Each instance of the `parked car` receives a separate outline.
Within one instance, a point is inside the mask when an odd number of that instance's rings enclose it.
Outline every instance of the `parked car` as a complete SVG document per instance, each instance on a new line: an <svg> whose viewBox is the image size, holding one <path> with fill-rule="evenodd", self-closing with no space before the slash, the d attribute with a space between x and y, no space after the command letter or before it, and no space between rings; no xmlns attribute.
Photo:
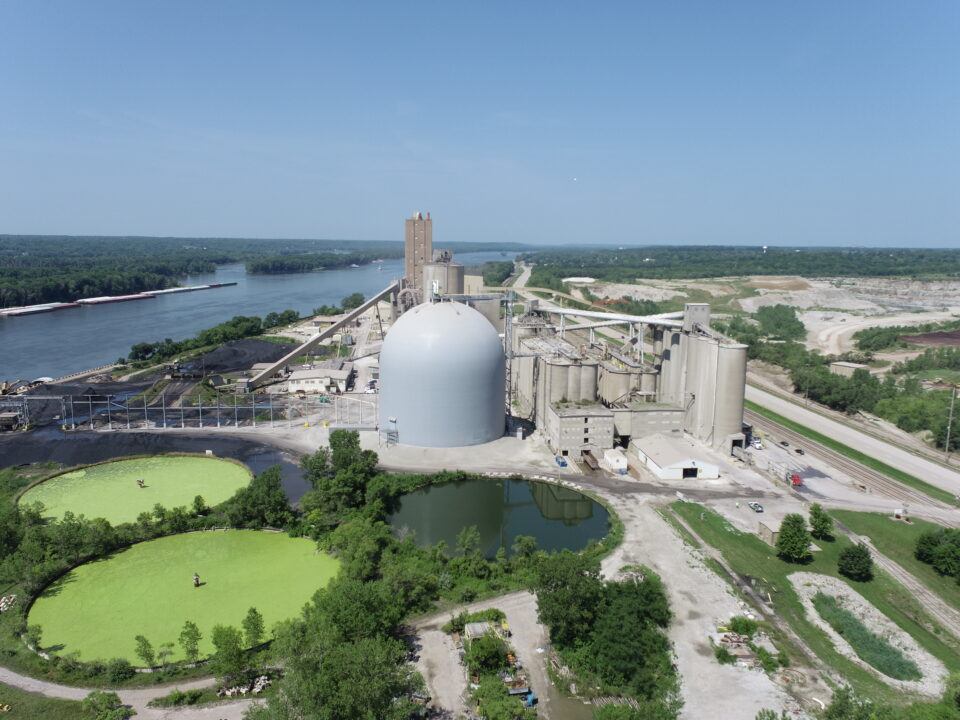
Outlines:
<svg viewBox="0 0 960 720"><path fill-rule="evenodd" d="M560 455L556 455L555 459L559 467L567 467L568 464L566 459Z"/></svg>
<svg viewBox="0 0 960 720"><path fill-rule="evenodd" d="M789 446L789 442L785 441L780 441L780 443L779 444L784 447L788 447Z"/></svg>
<svg viewBox="0 0 960 720"><path fill-rule="evenodd" d="M795 453L796 453L800 455L804 455L805 453L805 451L801 448L797 447L799 448L795 448Z"/></svg>
<svg viewBox="0 0 960 720"><path fill-rule="evenodd" d="M763 507L759 502L752 501L747 504L755 513L760 513L764 512Z"/></svg>

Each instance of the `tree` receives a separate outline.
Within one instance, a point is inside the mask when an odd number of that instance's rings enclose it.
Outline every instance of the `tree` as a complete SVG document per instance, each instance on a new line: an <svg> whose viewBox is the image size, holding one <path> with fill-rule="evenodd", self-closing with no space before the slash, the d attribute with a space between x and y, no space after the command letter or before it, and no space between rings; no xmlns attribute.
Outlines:
<svg viewBox="0 0 960 720"><path fill-rule="evenodd" d="M242 623L246 644L248 648L253 648L258 646L263 642L264 630L264 623L262 615L252 606L248 611Z"/></svg>
<svg viewBox="0 0 960 720"><path fill-rule="evenodd" d="M81 703L81 711L85 720L126 720L135 714L132 709L122 704L118 695L114 692L94 691L86 696Z"/></svg>
<svg viewBox="0 0 960 720"><path fill-rule="evenodd" d="M136 654L142 661L145 667L151 667L155 666L155 655L153 647L149 640L144 635L138 635L135 637L136 645Z"/></svg>
<svg viewBox="0 0 960 720"><path fill-rule="evenodd" d="M167 642L160 645L156 653L156 659L158 666L165 667L173 653L174 644L171 642Z"/></svg>
<svg viewBox="0 0 960 720"><path fill-rule="evenodd" d="M28 645L32 646L35 650L41 650L40 644L42 641L42 627L38 624L32 624L27 626L25 635Z"/></svg>
<svg viewBox="0 0 960 720"><path fill-rule="evenodd" d="M364 294L356 292L342 298L341 305L344 311L347 311L355 309L364 303L365 299Z"/></svg>
<svg viewBox="0 0 960 720"><path fill-rule="evenodd" d="M838 560L838 569L839 573L853 580L866 581L872 579L873 561L868 547L861 542L854 546L847 546L841 551Z"/></svg>
<svg viewBox="0 0 960 720"><path fill-rule="evenodd" d="M231 626L216 625L213 629L211 638L215 651L211 659L211 666L216 676L221 679L227 681L239 678L247 672L248 668L247 657L243 648L243 640L240 631Z"/></svg>
<svg viewBox="0 0 960 720"><path fill-rule="evenodd" d="M816 539L825 539L832 536L833 528L833 520L824 510L818 502L811 505L809 514L811 533Z"/></svg>
<svg viewBox="0 0 960 720"><path fill-rule="evenodd" d="M533 588L538 600L538 614L541 621L549 627L552 642L562 648L573 647L576 641L589 636L594 624L604 592L600 574L599 561L582 556L566 550L544 559L537 569L537 575Z"/></svg>
<svg viewBox="0 0 960 720"><path fill-rule="evenodd" d="M248 720L289 720L293 718L310 718L314 720L407 720L416 708L409 695L422 689L422 682L406 660L406 649L400 641L379 637L344 643L331 642L321 634L309 633L303 623L294 623L282 628L278 641L283 650L285 669L279 692L271 695L265 706L256 707L247 716Z"/></svg>
<svg viewBox="0 0 960 720"><path fill-rule="evenodd" d="M778 715L775 710L764 708L757 713L755 720L789 720L789 716L786 711L782 711L782 713Z"/></svg>
<svg viewBox="0 0 960 720"><path fill-rule="evenodd" d="M227 513L229 521L234 527L258 528L263 527L284 527L290 522L292 515L286 495L282 488L281 471L280 466L276 465L255 476L251 483L237 492L229 502Z"/></svg>
<svg viewBox="0 0 960 720"><path fill-rule="evenodd" d="M384 635L392 635L401 621L406 610L396 599L388 586L382 581L365 582L341 575L315 594L312 603L306 607L304 614L310 629L317 634L324 633L339 642L347 642Z"/></svg>
<svg viewBox="0 0 960 720"><path fill-rule="evenodd" d="M179 644L184 653L186 660L191 663L197 662L199 655L199 643L202 637L199 629L197 625L191 621L187 620L185 622L178 639Z"/></svg>
<svg viewBox="0 0 960 720"><path fill-rule="evenodd" d="M193 501L192 505L194 514L198 516L205 515L209 510L204 498L200 495L196 495Z"/></svg>
<svg viewBox="0 0 960 720"><path fill-rule="evenodd" d="M795 563L805 562L809 557L810 538L804 518L800 515L795 513L786 515L781 524L776 544L776 548L779 556L788 562Z"/></svg>
<svg viewBox="0 0 960 720"><path fill-rule="evenodd" d="M466 654L466 664L469 669L476 674L496 673L507 667L508 648L504 640L491 631L469 641Z"/></svg>

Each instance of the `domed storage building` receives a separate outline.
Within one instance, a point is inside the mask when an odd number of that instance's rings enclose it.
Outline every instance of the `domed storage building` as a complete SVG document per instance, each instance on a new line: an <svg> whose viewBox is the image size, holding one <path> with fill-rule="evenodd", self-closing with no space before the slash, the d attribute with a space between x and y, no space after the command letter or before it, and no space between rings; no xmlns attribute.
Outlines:
<svg viewBox="0 0 960 720"><path fill-rule="evenodd" d="M505 356L498 333L480 312L458 302L422 303L404 313L387 333L380 354L380 399L379 410L380 432L399 444L427 447L453 447L474 445L495 440L505 433Z"/></svg>

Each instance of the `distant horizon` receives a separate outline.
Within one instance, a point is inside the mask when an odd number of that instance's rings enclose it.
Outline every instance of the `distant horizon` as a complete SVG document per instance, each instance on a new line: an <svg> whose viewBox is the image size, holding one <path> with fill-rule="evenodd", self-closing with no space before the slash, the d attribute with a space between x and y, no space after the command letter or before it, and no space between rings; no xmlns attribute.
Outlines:
<svg viewBox="0 0 960 720"><path fill-rule="evenodd" d="M599 241L590 243L566 242L544 242L540 243L500 240L449 240L437 239L434 243L438 248L447 245L518 245L533 251L548 249L607 249L611 250L673 247L690 249L695 248L717 248L724 247L747 248L751 247L764 248L841 251L858 249L873 250L960 250L960 246L913 245L909 246L855 244L847 245L820 245L731 242L718 243L698 242L680 243L658 242L632 243ZM120 240L195 240L284 242L289 241L303 242L348 243L394 243L402 246L404 239L312 237L185 235L99 234L29 233L0 233L0 239L10 238L39 239L63 238Z"/></svg>

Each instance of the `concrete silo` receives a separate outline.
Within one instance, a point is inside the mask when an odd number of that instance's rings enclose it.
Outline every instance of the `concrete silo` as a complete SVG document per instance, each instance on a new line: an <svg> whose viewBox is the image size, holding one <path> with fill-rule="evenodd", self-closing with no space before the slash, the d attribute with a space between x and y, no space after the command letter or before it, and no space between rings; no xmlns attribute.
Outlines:
<svg viewBox="0 0 960 720"><path fill-rule="evenodd" d="M428 447L452 447L473 445L491 441L503 436L505 428L505 355L497 332L483 315L462 303L452 302L423 303L403 314L387 333L380 354L380 398L379 415L381 431L401 444Z"/></svg>

